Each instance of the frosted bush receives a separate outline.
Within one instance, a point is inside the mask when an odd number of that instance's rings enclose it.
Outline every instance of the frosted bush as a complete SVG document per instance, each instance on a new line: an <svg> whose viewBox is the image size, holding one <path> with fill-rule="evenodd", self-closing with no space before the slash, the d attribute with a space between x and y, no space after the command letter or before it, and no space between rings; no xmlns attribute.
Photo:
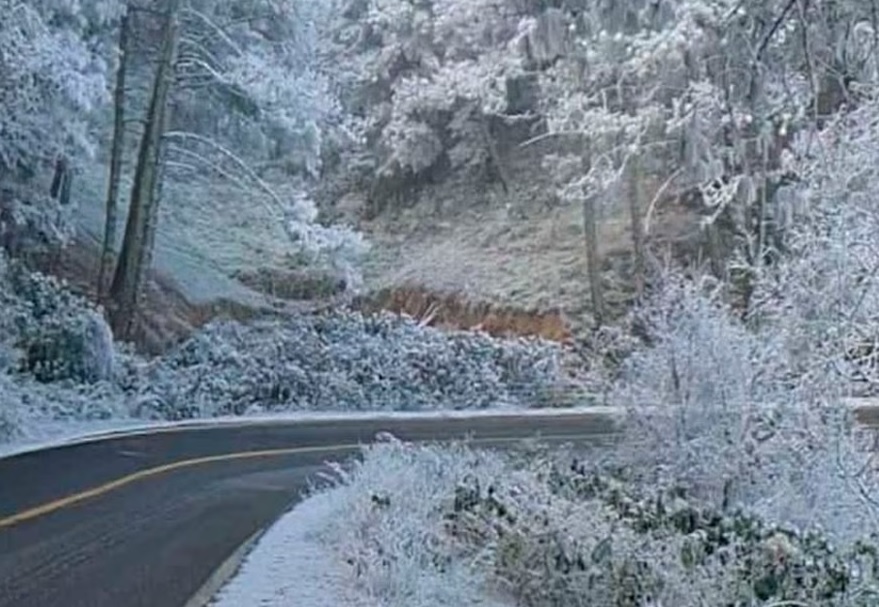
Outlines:
<svg viewBox="0 0 879 607"><path fill-rule="evenodd" d="M263 411L331 410L405 410L485 408L495 406L539 406L557 390L573 386L561 369L561 350L554 344L528 340L506 341L475 333L446 333L419 325L416 321L387 314L374 317L344 312L246 324L220 322L209 325L175 350L148 364L127 348L115 343L100 311L55 280L0 257L0 372L15 384L16 395L2 411L7 439L31 420L77 420L134 415L168 420L228 414L237 415Z"/></svg>
<svg viewBox="0 0 879 607"><path fill-rule="evenodd" d="M742 507L769 521L789 523L803 530L819 525L833 541L849 544L878 529L875 508L864 506L879 495L875 476L869 472L870 453L865 452L850 415L833 394L815 394L812 377L797 373L798 365L777 325L767 324L750 331L727 309L713 283L685 281L680 277L669 277L663 290L647 301L639 313L651 344L628 358L610 399L628 408L626 435L617 454L635 472L642 485L675 483L727 513Z"/></svg>
<svg viewBox="0 0 879 607"><path fill-rule="evenodd" d="M361 270L363 257L369 250L369 244L360 233L344 227L332 226L325 226L317 222L318 210L313 200L302 191L292 193L292 200L286 212L287 217L285 223L286 230L298 252L311 264L324 264L345 279L347 288L352 292L356 292L362 285L362 274Z"/></svg>
<svg viewBox="0 0 879 607"><path fill-rule="evenodd" d="M421 448L395 441L366 448L364 461L354 464L352 471L337 467L334 479L341 483L336 503L339 516L330 527L322 532L324 539L336 548L367 595L389 606L428 605L468 606L476 604L487 577L460 556L445 534L444 505L454 494L455 487L466 479L488 485L493 477L502 473L501 461L497 456L455 448L447 450L429 447Z"/></svg>
<svg viewBox="0 0 879 607"><path fill-rule="evenodd" d="M57 422L80 422L130 417L125 388L139 363L137 359L115 345L110 331L99 310L54 279L29 270L17 261L10 261L0 254L0 442L18 439L37 438L51 434Z"/></svg>
<svg viewBox="0 0 879 607"><path fill-rule="evenodd" d="M673 484L638 490L627 478L573 458L570 452L550 454L539 449L504 455L475 450L463 445L422 446L392 441L364 449L362 460L347 468L335 467L337 515L321 536L350 567L351 577L374 599L388 605L475 605L493 595L507 595L515 604L531 607L639 606L673 605L681 607L712 605L747 606L777 604L806 604L818 607L873 605L877 596L873 542L838 550L821 533L801 533L740 513L726 513L689 498Z"/></svg>
<svg viewBox="0 0 879 607"><path fill-rule="evenodd" d="M114 346L112 334L100 311L84 299L76 295L53 278L29 271L16 261L11 266L7 266L2 277L4 285L8 290L3 299L5 321L10 323L8 339L22 352L21 369L33 374L38 380L49 382L64 379L87 383L111 379L113 372Z"/></svg>
<svg viewBox="0 0 879 607"><path fill-rule="evenodd" d="M214 323L162 359L143 385L143 406L157 415L168 418L244 413L253 410L274 411L327 409L370 410L478 409L494 406L535 406L549 390L565 382L560 366L560 349L555 345L537 341L502 341L478 333L445 333L390 314L369 317L354 313L339 312L320 316L306 316L245 326L233 323Z"/></svg>
<svg viewBox="0 0 879 607"><path fill-rule="evenodd" d="M59 201L27 184L10 184L2 183L0 187L0 236L7 251L44 252L54 247L62 246L69 242L74 232L73 207L61 205Z"/></svg>
<svg viewBox="0 0 879 607"><path fill-rule="evenodd" d="M63 429L63 425L78 422L90 422L131 419L130 406L125 394L112 382L100 382L92 384L80 384L69 380L51 383L38 382L32 376L25 374L14 374L6 370L0 373L0 444L14 440L29 440L50 437L56 432Z"/></svg>

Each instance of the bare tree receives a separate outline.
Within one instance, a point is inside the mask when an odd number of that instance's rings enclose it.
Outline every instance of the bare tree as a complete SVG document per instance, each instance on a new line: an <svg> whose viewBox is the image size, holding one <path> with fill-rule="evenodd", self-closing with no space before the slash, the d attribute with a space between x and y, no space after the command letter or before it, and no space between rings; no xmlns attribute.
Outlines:
<svg viewBox="0 0 879 607"><path fill-rule="evenodd" d="M110 171L108 181L104 237L97 284L97 292L99 300L104 297L106 286L106 277L112 265L116 233L118 209L118 201L125 136L125 98L126 76L128 64L128 42L130 26L130 17L126 6L126 12L121 18L118 43L119 55L114 94L114 126L110 160Z"/></svg>
<svg viewBox="0 0 879 607"><path fill-rule="evenodd" d="M111 311L111 321L116 334L122 337L130 337L138 304L138 297L145 270L146 248L152 237L150 231L156 228L155 214L157 210L155 197L159 172L159 150L166 126L168 97L174 78L174 68L179 47L180 12L181 0L169 0L159 60L151 92L145 127L140 144L132 189L127 224L119 258L110 290L113 307Z"/></svg>
<svg viewBox="0 0 879 607"><path fill-rule="evenodd" d="M628 200L634 255L634 274L636 293L639 298L643 294L646 278L645 274L646 270L645 232L643 218L644 178L640 156L636 154L629 157L627 163L627 172L629 184L627 195Z"/></svg>

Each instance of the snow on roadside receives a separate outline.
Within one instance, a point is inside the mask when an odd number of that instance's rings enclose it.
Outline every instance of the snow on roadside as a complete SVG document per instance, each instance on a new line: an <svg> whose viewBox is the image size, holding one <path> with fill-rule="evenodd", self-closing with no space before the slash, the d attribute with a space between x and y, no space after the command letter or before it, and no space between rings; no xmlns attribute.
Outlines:
<svg viewBox="0 0 879 607"><path fill-rule="evenodd" d="M356 580L351 566L345 562L333 538L331 529L335 521L348 521L345 511L349 503L346 488L340 487L318 493L304 500L283 516L266 532L243 562L238 572L214 597L211 607L370 607L400 607L404 604L414 607L510 607L499 599L482 595L474 587L453 589L458 595L471 593L470 600L458 603L403 599L403 603L378 597ZM426 568L420 574L419 586L436 588L450 581Z"/></svg>
<svg viewBox="0 0 879 607"><path fill-rule="evenodd" d="M42 420L38 423L29 423L24 437L10 442L0 442L0 459L34 451L38 451L80 442L87 442L107 437L115 434L146 431L159 425L150 425L142 420L132 419L111 419L86 421L70 420Z"/></svg>
<svg viewBox="0 0 879 607"><path fill-rule="evenodd" d="M214 607L376 607L380 604L370 600L353 586L350 572L321 537L321 533L332 519L340 515L340 504L335 495L336 491L331 490L306 499L277 521L262 537L244 561L238 574L215 597Z"/></svg>
<svg viewBox="0 0 879 607"><path fill-rule="evenodd" d="M502 460L487 452L476 453L461 446L444 449L418 448L393 440L366 448L366 461L356 464L353 471L334 466L338 484L301 502L267 531L244 562L236 576L216 595L213 607L435 607L509 607L512 603L498 592L492 592L490 580L469 558L461 558L443 528L442 507L460 481L473 473L485 481L505 471Z"/></svg>

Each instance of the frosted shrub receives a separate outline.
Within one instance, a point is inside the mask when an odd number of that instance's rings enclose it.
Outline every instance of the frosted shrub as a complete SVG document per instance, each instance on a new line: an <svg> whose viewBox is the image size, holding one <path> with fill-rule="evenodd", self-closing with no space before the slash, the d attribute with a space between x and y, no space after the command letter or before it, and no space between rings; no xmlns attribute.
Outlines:
<svg viewBox="0 0 879 607"><path fill-rule="evenodd" d="M7 315L14 319L15 331L15 346L23 352L22 369L32 373L38 380L48 382L67 378L84 383L110 379L113 371L114 346L112 333L100 312L86 300L74 294L51 277L31 272L17 263L6 271L6 284L14 295L7 298Z"/></svg>
<svg viewBox="0 0 879 607"><path fill-rule="evenodd" d="M650 345L629 358L610 399L628 408L627 435L619 449L620 463L628 465L642 486L678 484L695 497L727 513L742 508L760 515L765 520L807 529L819 526L836 542L847 545L877 529L872 499L879 493L857 431L842 404L829 393L826 398L815 398L812 377L801 375L777 325L766 324L751 332L722 304L719 292L709 283L670 277L664 289L647 302L639 313L650 334Z"/></svg>
<svg viewBox="0 0 879 607"><path fill-rule="evenodd" d="M556 345L535 341L504 341L473 333L445 333L390 314L370 317L342 312L246 325L219 323L209 326L166 357L156 367L144 386L143 403L152 414L168 418L244 413L253 410L271 411L328 409L385 410L465 409L509 405L531 406L539 402L548 391L566 381L560 369L560 351Z"/></svg>
<svg viewBox="0 0 879 607"><path fill-rule="evenodd" d="M330 528L324 531L325 539L337 548L368 595L388 606L425 605L473 605L486 576L468 563L448 540L445 531L444 504L453 498L455 487L468 479L488 485L493 477L502 473L501 460L495 455L474 452L461 448L417 447L396 441L367 447L364 460L355 464L352 470L336 469L335 480L341 483L338 505L340 516Z"/></svg>
<svg viewBox="0 0 879 607"><path fill-rule="evenodd" d="M294 245L307 263L327 266L345 280L347 289L355 293L362 285L362 274L361 270L363 257L369 250L369 245L361 233L345 227L333 226L325 226L317 222L318 210L313 200L302 191L292 193L292 201L286 211L285 228Z"/></svg>
<svg viewBox="0 0 879 607"><path fill-rule="evenodd" d="M55 279L30 271L20 263L0 254L0 443L15 439L39 438L50 435L59 428L55 422L88 421L130 417L125 389L130 389L130 379L123 374L137 373L138 359L121 350L118 354L110 330L99 311ZM117 360L124 361L125 365L116 365Z"/></svg>
<svg viewBox="0 0 879 607"><path fill-rule="evenodd" d="M626 426L631 435L630 443L643 448L643 453L632 455L645 466L645 473L668 474L671 478L697 486L716 499L722 499L724 490L732 489L742 475L747 475L753 459L743 449L747 440L760 440L761 433L772 432L771 425L779 411L773 399L781 395L776 381L783 373L782 362L772 358L769 348L735 321L722 302L716 286L709 283L692 283L672 276L666 287L641 309L642 323L648 327L652 344L627 360L612 397L614 401L628 406L633 422Z"/></svg>
<svg viewBox="0 0 879 607"><path fill-rule="evenodd" d="M74 231L73 210L71 206L62 206L59 201L27 184L0 184L0 235L5 249L14 253L22 252L43 252L68 243Z"/></svg>
<svg viewBox="0 0 879 607"><path fill-rule="evenodd" d="M364 450L363 459L348 469L336 468L338 515L324 532L324 538L351 567L351 574L372 598L391 606L414 604L474 605L492 595L507 594L520 606L541 607L617 606L622 607L727 605L741 607L784 601L826 607L871 605L877 598L873 563L875 544L863 543L838 551L822 533L803 533L770 524L741 513L725 513L685 497L685 492L672 484L639 491L626 478L562 454L529 450L513 455L490 454L457 444L448 447L411 445L393 440Z"/></svg>
<svg viewBox="0 0 879 607"><path fill-rule="evenodd" d="M30 440L51 437L66 425L72 423L130 419L129 403L125 396L116 386L109 382L90 384L80 384L69 381L49 383L39 382L29 375L0 372L0 444L12 440Z"/></svg>

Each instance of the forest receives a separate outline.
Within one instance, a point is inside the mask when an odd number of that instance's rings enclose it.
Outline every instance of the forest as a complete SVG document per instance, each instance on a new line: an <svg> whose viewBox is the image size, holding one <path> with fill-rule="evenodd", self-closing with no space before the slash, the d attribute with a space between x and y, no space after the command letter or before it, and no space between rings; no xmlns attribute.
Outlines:
<svg viewBox="0 0 879 607"><path fill-rule="evenodd" d="M470 605L487 587L527 606L874 605L879 601L879 499L873 430L858 425L846 403L878 395L879 322L879 5L873 0L0 0L0 390L0 442L10 444L133 420L159 421L325 410L410 411L610 405L626 410L625 438L599 456L536 447L523 455L389 441L366 448L361 462L333 473L345 505L327 532L340 557L356 566L363 591L388 605Z"/></svg>

